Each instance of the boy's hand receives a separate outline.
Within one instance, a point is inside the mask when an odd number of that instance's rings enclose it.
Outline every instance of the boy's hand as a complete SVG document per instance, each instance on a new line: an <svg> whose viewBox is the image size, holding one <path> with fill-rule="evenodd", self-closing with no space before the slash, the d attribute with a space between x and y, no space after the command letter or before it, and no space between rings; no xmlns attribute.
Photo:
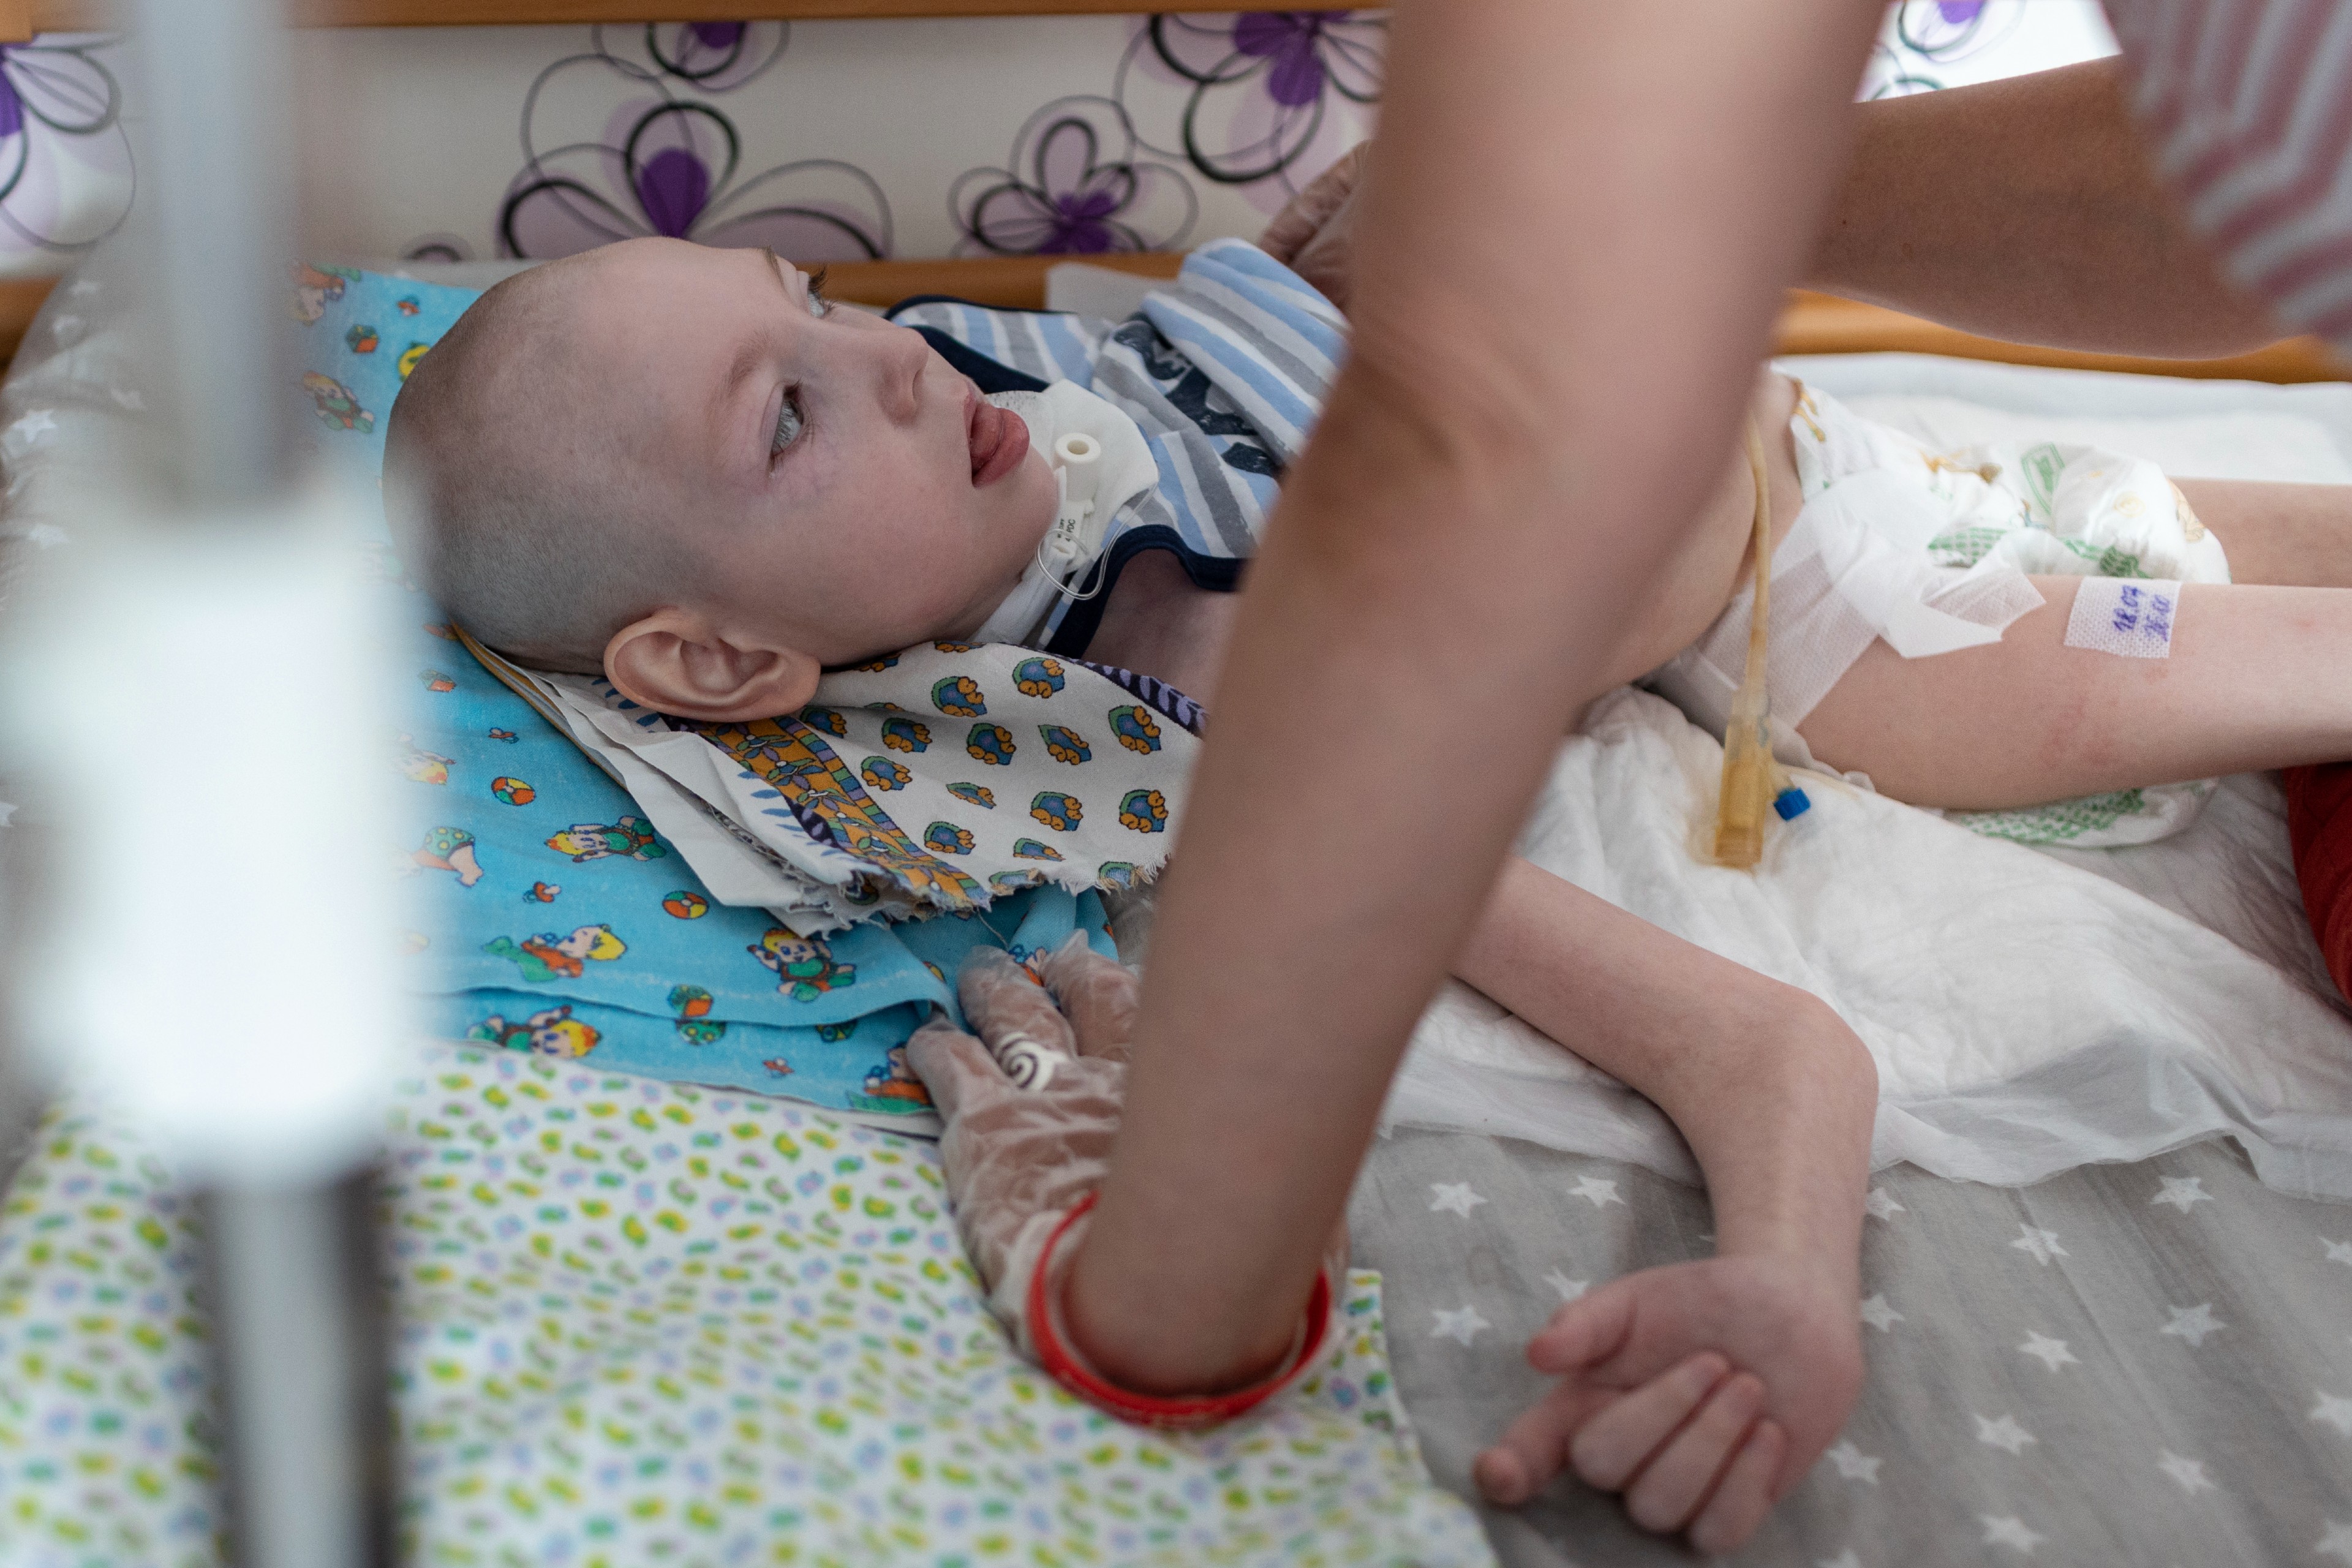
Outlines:
<svg viewBox="0 0 2352 1568"><path fill-rule="evenodd" d="M1343 311L1347 310L1351 273L1354 222L1370 142L1359 143L1305 188L1271 221L1259 241L1260 247L1318 289Z"/></svg>
<svg viewBox="0 0 2352 1568"><path fill-rule="evenodd" d="M1529 1363L1561 1381L1477 1459L1474 1476L1489 1501L1509 1508L1528 1500L1567 1468L1597 1490L1620 1492L1634 1522L1663 1534L1687 1531L1693 1545L1709 1554L1727 1552L1745 1542L1836 1436L1860 1390L1863 1364L1853 1294L1798 1260L1752 1254L1643 1269L1562 1307L1528 1345Z"/></svg>

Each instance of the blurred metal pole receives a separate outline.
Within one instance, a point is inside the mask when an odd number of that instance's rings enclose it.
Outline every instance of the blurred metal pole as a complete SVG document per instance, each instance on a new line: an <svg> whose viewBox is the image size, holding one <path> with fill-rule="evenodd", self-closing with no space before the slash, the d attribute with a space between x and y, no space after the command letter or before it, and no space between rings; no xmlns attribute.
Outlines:
<svg viewBox="0 0 2352 1568"><path fill-rule="evenodd" d="M147 96L144 198L153 205L142 286L171 367L166 399L174 426L178 503L190 509L259 509L278 497L287 478L284 287L293 256L296 165L283 0L139 0L134 17Z"/></svg>
<svg viewBox="0 0 2352 1568"><path fill-rule="evenodd" d="M295 121L280 0L140 0L134 17L147 88L145 198L154 204L143 289L172 377L162 402L173 427L173 527L212 532L226 552L290 530L288 324L283 306L294 249ZM202 1169L212 1318L233 1560L243 1568L351 1568L392 1563L393 1467L370 1151L348 1136L300 1159L212 1160ZM256 997L268 994L269 954L247 951L220 955L248 969ZM265 1078L267 1049L239 1053L232 1044L219 1070ZM313 1021L319 1051L339 1048L333 1019Z"/></svg>

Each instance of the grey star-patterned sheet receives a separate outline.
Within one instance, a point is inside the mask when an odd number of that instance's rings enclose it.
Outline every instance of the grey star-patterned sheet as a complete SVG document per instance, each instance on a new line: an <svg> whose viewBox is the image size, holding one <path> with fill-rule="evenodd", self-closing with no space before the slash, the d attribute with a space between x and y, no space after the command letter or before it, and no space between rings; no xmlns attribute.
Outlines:
<svg viewBox="0 0 2352 1568"><path fill-rule="evenodd" d="M1902 1165L1874 1179L1862 1258L1865 1388L1840 1438L1734 1562L1745 1568L1946 1568L1946 1564L2352 1565L2352 1205L2289 1197L2263 1186L2234 1145L2211 1140L2136 1163L2084 1166L2026 1188L1949 1181ZM1438 1482L1474 1502L1472 1459L1548 1386L1518 1351L1561 1302L1636 1269L1710 1256L1712 1226L1703 1194L1635 1165L1481 1134L1400 1129L1374 1143L1349 1213L1357 1266L1381 1273L1392 1368ZM1481 1510L1493 1546L1509 1568L1632 1568L1693 1562L1688 1551L1634 1529L1616 1503L1570 1480L1519 1510Z"/></svg>

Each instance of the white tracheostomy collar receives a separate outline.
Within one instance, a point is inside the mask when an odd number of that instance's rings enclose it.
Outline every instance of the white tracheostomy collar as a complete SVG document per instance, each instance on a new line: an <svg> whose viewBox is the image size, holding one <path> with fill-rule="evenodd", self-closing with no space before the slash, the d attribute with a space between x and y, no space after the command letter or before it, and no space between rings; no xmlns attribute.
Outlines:
<svg viewBox="0 0 2352 1568"><path fill-rule="evenodd" d="M1075 591L1101 553L1110 521L1122 507L1158 483L1158 468L1139 426L1132 418L1101 397L1066 380L1054 382L1042 392L1019 391L986 395L986 402L1020 416L1028 429L1031 442L1054 468L1060 494L1055 518L1020 582L972 638L981 643L1027 643L1059 599L1088 597Z"/></svg>

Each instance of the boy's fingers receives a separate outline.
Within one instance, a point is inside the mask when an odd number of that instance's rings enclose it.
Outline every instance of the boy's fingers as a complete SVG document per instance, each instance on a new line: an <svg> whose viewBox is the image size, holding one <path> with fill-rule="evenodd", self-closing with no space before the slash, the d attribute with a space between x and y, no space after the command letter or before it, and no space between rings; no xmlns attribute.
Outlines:
<svg viewBox="0 0 2352 1568"><path fill-rule="evenodd" d="M1761 1379L1742 1371L1720 1381L1700 1406L1644 1466L1625 1496L1627 1513L1646 1529L1666 1533L1683 1529L1696 1516L1739 1449L1760 1414L1765 1392Z"/></svg>
<svg viewBox="0 0 2352 1568"><path fill-rule="evenodd" d="M1620 1352L1631 1337L1637 1295L1620 1280L1559 1307L1527 1346L1527 1361L1537 1370L1558 1377L1595 1366Z"/></svg>
<svg viewBox="0 0 2352 1568"><path fill-rule="evenodd" d="M965 956L958 975L958 994L966 1020L1001 1063L1015 1042L1025 1041L1046 1052L1074 1056L1076 1043L1069 1025L1052 996L1027 970L1001 949L975 948Z"/></svg>
<svg viewBox="0 0 2352 1568"><path fill-rule="evenodd" d="M1693 1546L1709 1555L1726 1554L1742 1545L1760 1525L1773 1505L1772 1486L1774 1475L1784 1457L1788 1439L1779 1425L1768 1417L1757 1423L1689 1531Z"/></svg>
<svg viewBox="0 0 2352 1568"><path fill-rule="evenodd" d="M1577 1433L1570 1446L1570 1458L1578 1476L1597 1489L1621 1491L1643 1466L1709 1395L1730 1371L1728 1361L1717 1352L1700 1352L1610 1405Z"/></svg>
<svg viewBox="0 0 2352 1568"><path fill-rule="evenodd" d="M1486 1500L1502 1507L1518 1507L1544 1489L1567 1467L1569 1442L1576 1431L1596 1412L1619 1396L1617 1392L1567 1381L1557 1385L1508 1426L1495 1444L1480 1454L1474 1467L1474 1478Z"/></svg>
<svg viewBox="0 0 2352 1568"><path fill-rule="evenodd" d="M1045 983L1057 1000L1074 1034L1077 1054L1122 1062L1127 1060L1139 1003L1139 977L1123 963L1093 952L1083 931L1075 931L1041 964Z"/></svg>

